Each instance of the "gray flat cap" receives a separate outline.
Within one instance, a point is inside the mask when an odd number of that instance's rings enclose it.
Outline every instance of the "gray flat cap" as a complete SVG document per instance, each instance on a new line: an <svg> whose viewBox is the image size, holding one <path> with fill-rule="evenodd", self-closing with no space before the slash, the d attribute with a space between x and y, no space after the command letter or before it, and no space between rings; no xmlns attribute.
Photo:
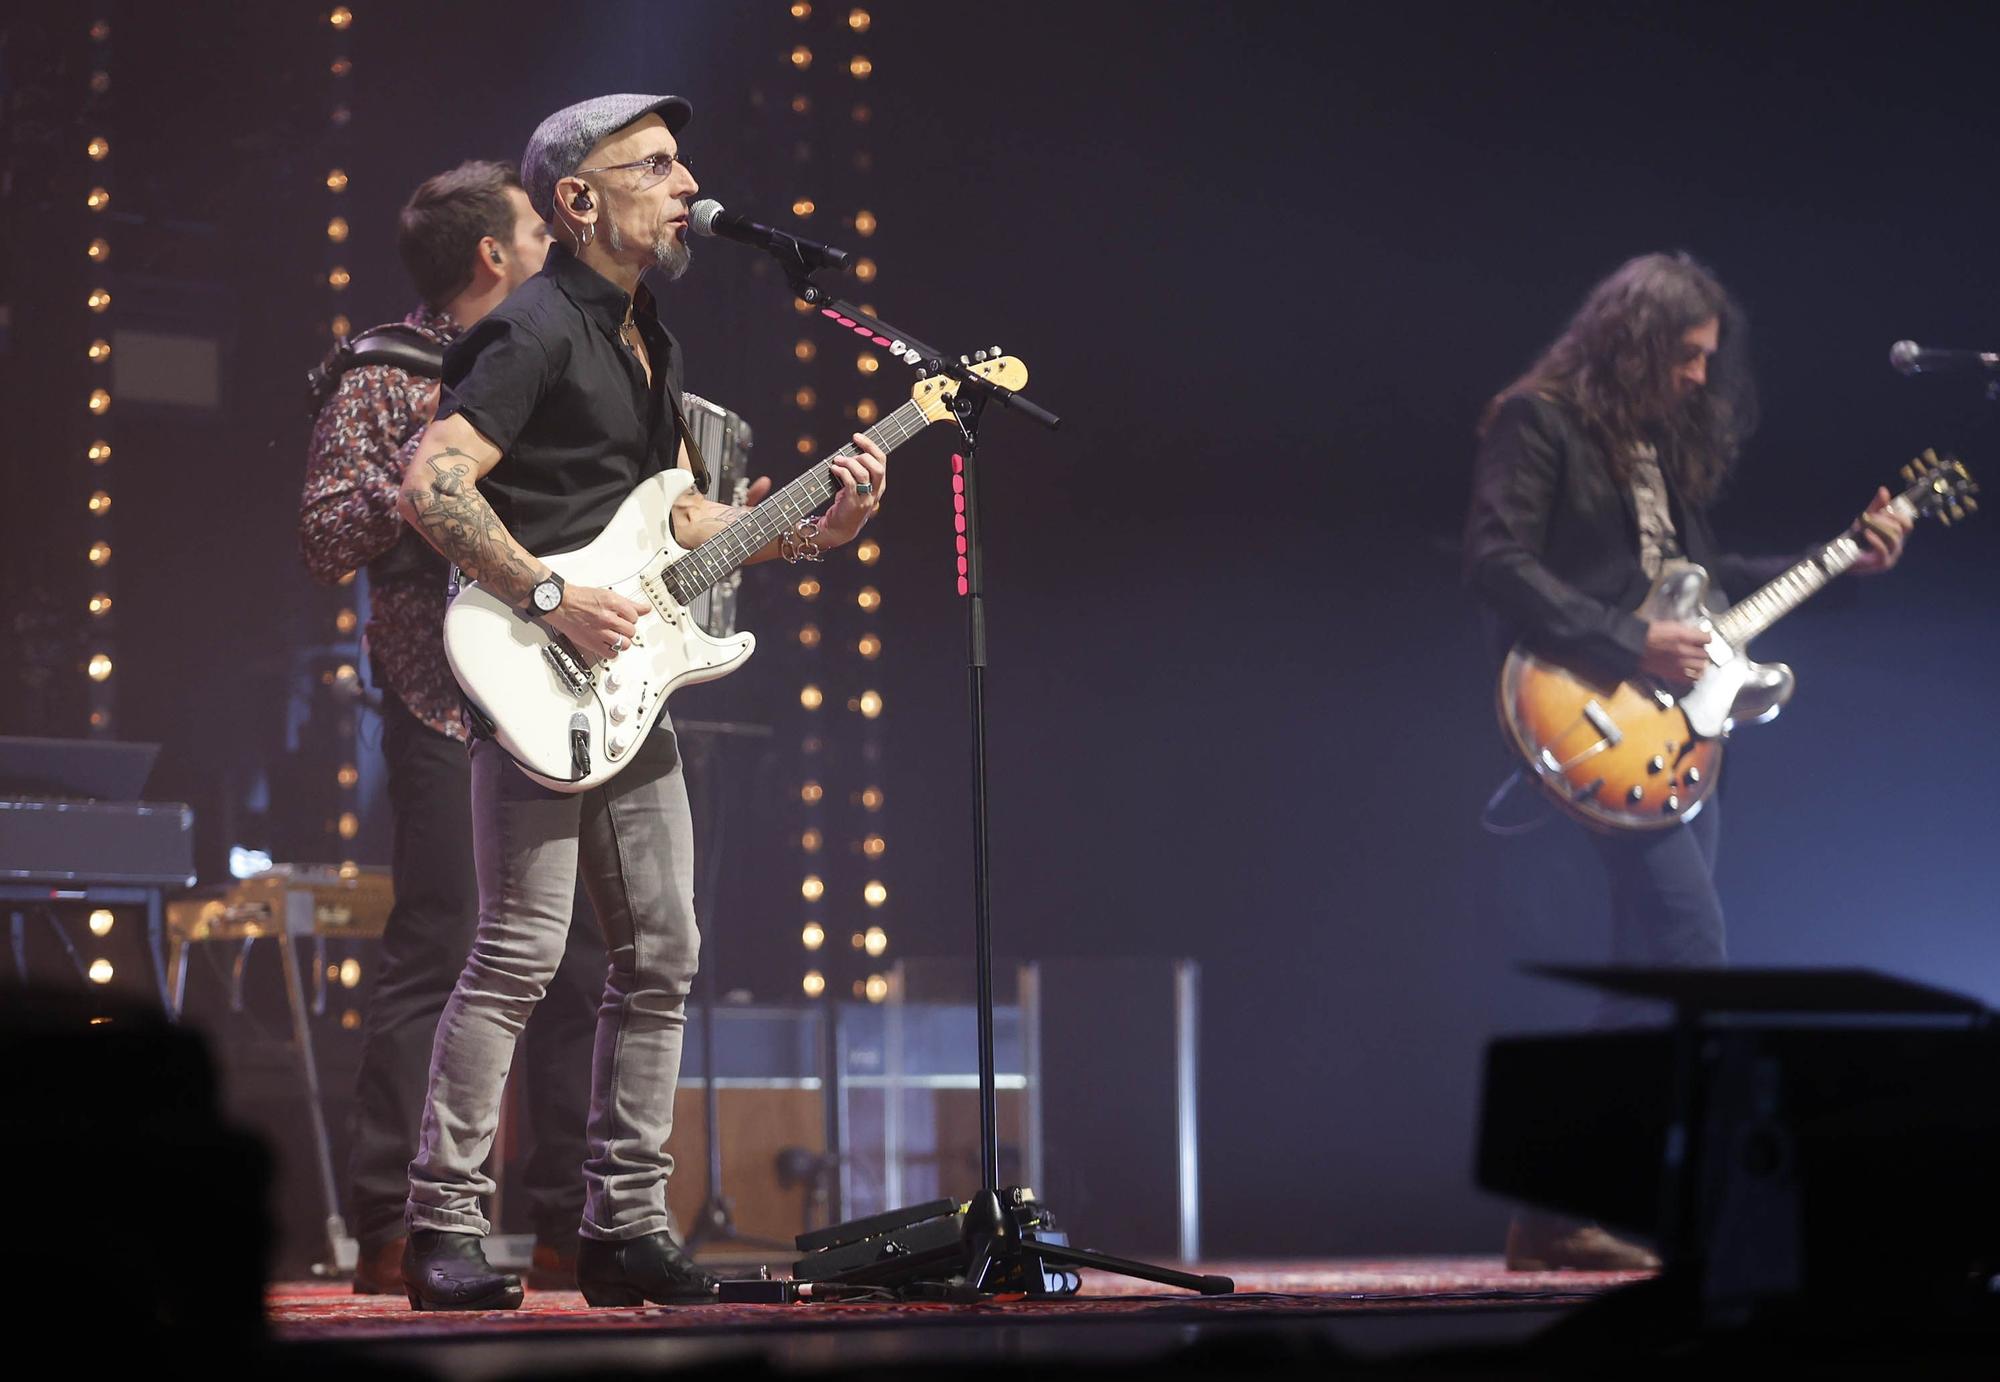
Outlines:
<svg viewBox="0 0 2000 1382"><path fill-rule="evenodd" d="M604 138L652 113L660 114L670 132L678 133L692 115L690 102L678 96L619 94L601 96L569 106L545 118L531 136L520 163L521 180L532 207L545 221L552 222L555 183L579 170L588 151Z"/></svg>

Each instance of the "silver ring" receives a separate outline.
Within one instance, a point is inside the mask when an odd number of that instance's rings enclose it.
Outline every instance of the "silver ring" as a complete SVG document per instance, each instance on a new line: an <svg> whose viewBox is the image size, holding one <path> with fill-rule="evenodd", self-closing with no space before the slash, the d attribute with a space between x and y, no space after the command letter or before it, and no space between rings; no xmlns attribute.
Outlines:
<svg viewBox="0 0 2000 1382"><path fill-rule="evenodd" d="M614 636L612 643L613 652L622 652L627 646L626 641L623 636Z"/></svg>
<svg viewBox="0 0 2000 1382"><path fill-rule="evenodd" d="M872 493L874 488L872 481L864 480L856 483L856 493L865 495Z"/></svg>

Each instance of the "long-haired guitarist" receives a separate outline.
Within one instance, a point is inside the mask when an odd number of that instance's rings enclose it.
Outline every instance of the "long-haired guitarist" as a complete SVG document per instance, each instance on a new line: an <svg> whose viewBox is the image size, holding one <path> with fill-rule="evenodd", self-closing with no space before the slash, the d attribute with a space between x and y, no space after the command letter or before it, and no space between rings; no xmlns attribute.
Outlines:
<svg viewBox="0 0 2000 1382"><path fill-rule="evenodd" d="M480 1196L516 1036L559 965L579 871L604 931L611 959L599 1014L583 1177L587 1191L575 1274L587 1301L604 1306L713 1300L715 1283L669 1235L667 1142L680 1063L684 1007L697 960L689 805L671 728L664 719L627 768L600 788L564 795L532 783L489 738L472 747L472 811L481 908L474 946L437 1030L420 1149L411 1166L404 1276L413 1306L431 1309L509 1309L521 1301L521 1281L485 1261ZM645 608L609 590L564 584L540 557L586 546L641 481L674 465L695 471L679 425L682 357L640 276L651 269L673 279L688 267L687 213L697 186L676 140L691 111L679 96L614 95L586 101L551 114L531 136L520 170L530 204L556 234L546 267L470 331L448 353L440 408L403 477L403 508L420 533L489 592L538 618L586 659L614 658L634 637ZM806 556L853 539L883 497L887 462L875 442L856 437L861 454L834 462L842 490L827 514L772 542L753 559ZM673 509L674 536L691 549L746 512L690 491Z"/></svg>
<svg viewBox="0 0 2000 1382"><path fill-rule="evenodd" d="M1691 561L1709 571L1711 609L1776 577L1792 558L1748 558L1721 548L1708 514L1758 417L1742 313L1714 275L1684 254L1648 254L1627 262L1592 289L1565 330L1522 376L1494 397L1483 416L1464 545L1465 576L1482 601L1498 652L1522 641L1542 656L1614 682L1643 677L1677 694L1694 684L1707 664L1707 634L1691 623L1642 620L1635 612L1667 561ZM1692 818L1664 829L1590 836L1610 882L1612 957L1617 964L1717 966L1725 959L1723 910L1712 879L1721 815L1713 798ZM1509 1234L1509 1265L1619 1268L1647 1265L1651 1256L1595 1228L1522 1217ZM1910 523L1892 510L1888 490L1878 491L1856 529L1869 546L1855 570L1880 571L1895 565Z"/></svg>

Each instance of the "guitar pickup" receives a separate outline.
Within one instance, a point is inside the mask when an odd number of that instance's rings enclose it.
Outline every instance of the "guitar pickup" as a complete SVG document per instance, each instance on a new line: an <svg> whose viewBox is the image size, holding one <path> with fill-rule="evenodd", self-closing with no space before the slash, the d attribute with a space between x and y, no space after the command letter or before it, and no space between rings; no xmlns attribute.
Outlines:
<svg viewBox="0 0 2000 1382"><path fill-rule="evenodd" d="M1623 734L1617 725L1595 700L1586 702L1582 709L1582 714L1605 741L1607 747L1616 747L1622 742Z"/></svg>

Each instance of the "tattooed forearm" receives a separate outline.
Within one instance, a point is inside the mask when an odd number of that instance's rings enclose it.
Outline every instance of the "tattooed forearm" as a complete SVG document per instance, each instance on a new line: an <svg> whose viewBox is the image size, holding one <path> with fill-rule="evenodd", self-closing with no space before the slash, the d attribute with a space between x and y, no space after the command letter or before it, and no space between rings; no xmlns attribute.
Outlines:
<svg viewBox="0 0 2000 1382"><path fill-rule="evenodd" d="M429 483L408 487L415 523L428 542L505 602L524 605L540 572L540 564L513 539L477 488L474 459L458 448L447 446L421 459Z"/></svg>

